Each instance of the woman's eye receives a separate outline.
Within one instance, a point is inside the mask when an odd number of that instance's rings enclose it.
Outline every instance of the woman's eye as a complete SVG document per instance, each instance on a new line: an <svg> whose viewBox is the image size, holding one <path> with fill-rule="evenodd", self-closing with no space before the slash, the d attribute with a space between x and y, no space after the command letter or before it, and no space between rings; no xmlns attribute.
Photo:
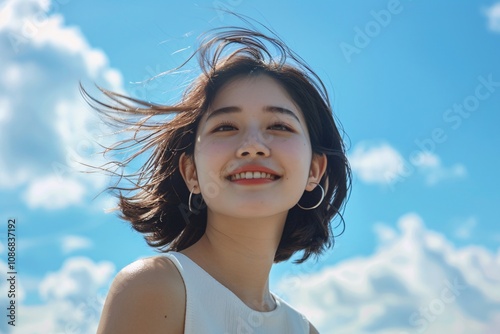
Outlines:
<svg viewBox="0 0 500 334"><path fill-rule="evenodd" d="M214 128L213 132L221 132L232 131L238 129L233 125L228 123L224 123L219 125Z"/></svg>
<svg viewBox="0 0 500 334"><path fill-rule="evenodd" d="M270 126L270 129L274 130L285 131L290 131L291 133L292 129L290 127L285 124L281 123L277 123Z"/></svg>

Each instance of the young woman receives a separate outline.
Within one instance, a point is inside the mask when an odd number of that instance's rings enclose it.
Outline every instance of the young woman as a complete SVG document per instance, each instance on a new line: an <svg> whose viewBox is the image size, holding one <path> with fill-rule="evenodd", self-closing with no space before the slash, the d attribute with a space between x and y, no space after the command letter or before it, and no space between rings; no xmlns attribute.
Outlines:
<svg viewBox="0 0 500 334"><path fill-rule="evenodd" d="M346 198L350 183L350 173L342 138L335 123L326 91L320 79L281 41L250 29L216 29L203 41L196 52L202 72L186 91L179 103L169 106L152 104L102 90L111 102L103 102L83 92L90 103L112 122L127 125L135 136L118 144L112 151L138 145L136 154L120 163L125 166L142 153L152 154L135 176L134 187L113 187L119 194L121 216L130 222L134 229L144 234L149 245L159 248L165 254L133 262L117 275L107 297L97 333L221 333L318 333L306 318L269 290L269 273L273 264L288 259L297 252L303 252L298 264L322 252L333 243L331 221L339 212Z"/></svg>

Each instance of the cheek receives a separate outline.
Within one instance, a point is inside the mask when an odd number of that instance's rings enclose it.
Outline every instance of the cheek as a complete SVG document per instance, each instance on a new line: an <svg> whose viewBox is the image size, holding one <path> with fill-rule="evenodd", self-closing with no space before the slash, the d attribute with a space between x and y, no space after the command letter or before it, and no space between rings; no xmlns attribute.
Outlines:
<svg viewBox="0 0 500 334"><path fill-rule="evenodd" d="M231 153L234 149L230 143L219 141L202 141L197 142L195 149L195 160L199 181L205 180L207 176L211 179L218 175L223 168L225 163L230 159Z"/></svg>
<svg viewBox="0 0 500 334"><path fill-rule="evenodd" d="M199 156L199 159L218 160L215 158L219 157L226 156L235 150L234 144L229 141L224 141L204 140L202 139L196 143L195 153ZM208 163L212 163L209 160Z"/></svg>
<svg viewBox="0 0 500 334"><path fill-rule="evenodd" d="M276 141L274 149L277 154L282 152L287 154L291 156L290 158L294 158L298 160L310 160L308 158L312 156L312 151L310 145L308 141L304 139L287 139L280 141Z"/></svg>
<svg viewBox="0 0 500 334"><path fill-rule="evenodd" d="M275 154L283 155L288 165L296 167L295 170L299 173L309 173L310 164L312 157L312 151L310 145L308 141L304 139L300 140L293 139L289 139L281 142L277 142L274 148L273 147Z"/></svg>

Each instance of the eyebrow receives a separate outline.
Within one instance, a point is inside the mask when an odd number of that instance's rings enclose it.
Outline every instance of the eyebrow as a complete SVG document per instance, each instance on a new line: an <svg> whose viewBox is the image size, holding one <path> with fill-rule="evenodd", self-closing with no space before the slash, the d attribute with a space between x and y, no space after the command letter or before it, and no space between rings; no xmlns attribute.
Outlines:
<svg viewBox="0 0 500 334"><path fill-rule="evenodd" d="M211 112L210 113L207 117L207 122L210 118L221 115L233 113L242 112L242 108L235 106L229 106L227 107L223 107L215 110ZM265 106L262 110L265 112L274 113L278 113L286 115L288 115L294 118L300 123L300 120L296 114L292 111L288 109L283 107L273 106Z"/></svg>

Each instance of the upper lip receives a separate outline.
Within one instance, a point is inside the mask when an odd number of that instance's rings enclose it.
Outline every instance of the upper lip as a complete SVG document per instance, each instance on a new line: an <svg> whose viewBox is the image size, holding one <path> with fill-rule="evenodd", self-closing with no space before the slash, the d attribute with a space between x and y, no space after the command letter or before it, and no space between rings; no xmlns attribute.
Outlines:
<svg viewBox="0 0 500 334"><path fill-rule="evenodd" d="M232 177L230 176L245 172L260 172L267 173L273 175L277 177L281 176L275 171L269 168L265 167L261 165L245 165L229 173L227 177Z"/></svg>

